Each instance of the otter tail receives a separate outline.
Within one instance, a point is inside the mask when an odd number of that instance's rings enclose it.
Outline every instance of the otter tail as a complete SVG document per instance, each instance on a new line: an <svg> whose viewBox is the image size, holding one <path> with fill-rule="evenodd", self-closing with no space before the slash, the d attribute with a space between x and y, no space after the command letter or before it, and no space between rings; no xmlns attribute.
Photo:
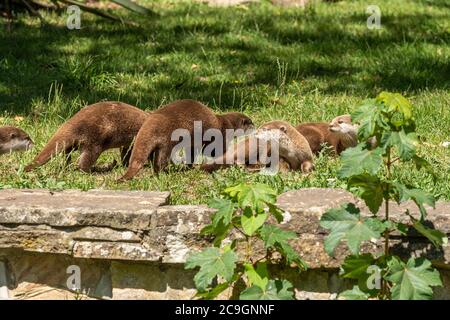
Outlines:
<svg viewBox="0 0 450 320"><path fill-rule="evenodd" d="M70 139L66 137L69 135L62 135L57 132L50 140L46 145L42 151L38 154L30 164L25 167L25 171L27 172L31 171L36 168L43 165L49 161L53 157L57 154L61 152L72 148L75 144L75 140L72 138Z"/></svg>

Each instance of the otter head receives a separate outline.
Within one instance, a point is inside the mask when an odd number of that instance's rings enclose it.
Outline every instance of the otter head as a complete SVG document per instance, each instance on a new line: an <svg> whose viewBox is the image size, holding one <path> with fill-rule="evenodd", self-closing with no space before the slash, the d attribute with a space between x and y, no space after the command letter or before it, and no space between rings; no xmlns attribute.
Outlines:
<svg viewBox="0 0 450 320"><path fill-rule="evenodd" d="M272 121L265 124L260 127L260 129L267 130L279 130L284 133L286 133L291 129L291 125L288 123L284 121L278 120L274 121Z"/></svg>
<svg viewBox="0 0 450 320"><path fill-rule="evenodd" d="M353 124L350 115L346 114L347 115L342 115L335 118L330 122L329 126L329 130L332 132L344 134L355 134L357 131L357 125Z"/></svg>
<svg viewBox="0 0 450 320"><path fill-rule="evenodd" d="M223 115L221 117L225 118L231 127L227 129L241 129L244 131L251 130L255 127L251 119L245 115L241 113L237 112L231 112Z"/></svg>
<svg viewBox="0 0 450 320"><path fill-rule="evenodd" d="M0 154L3 154L18 151L25 151L31 149L33 146L33 142L27 133L20 129L15 127L9 126L0 127Z"/></svg>

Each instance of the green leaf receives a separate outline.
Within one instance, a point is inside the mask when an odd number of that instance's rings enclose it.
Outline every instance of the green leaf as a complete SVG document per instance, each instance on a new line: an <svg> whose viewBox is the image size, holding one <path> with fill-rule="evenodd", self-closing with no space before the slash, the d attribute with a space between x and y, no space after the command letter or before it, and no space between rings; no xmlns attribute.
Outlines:
<svg viewBox="0 0 450 320"><path fill-rule="evenodd" d="M293 300L293 291L289 289L293 287L289 281L285 280L270 280L264 290L258 286L254 285L246 289L242 292L240 296L240 300Z"/></svg>
<svg viewBox="0 0 450 320"><path fill-rule="evenodd" d="M277 194L273 189L266 185L262 184L256 184L252 185L244 184L240 184L233 187L226 188L224 192L230 196L231 198L236 200L241 208L249 207L256 211L265 208L268 202L273 204L276 202Z"/></svg>
<svg viewBox="0 0 450 320"><path fill-rule="evenodd" d="M399 93L382 92L377 96L376 100L382 102L392 111L400 112L403 116L407 120L412 118L412 107L409 101Z"/></svg>
<svg viewBox="0 0 450 320"><path fill-rule="evenodd" d="M273 225L264 225L259 232L262 240L263 240L266 248L274 247L285 257L287 264L294 263L302 270L306 270L308 266L301 258L297 252L289 245L288 241L297 237L297 234L294 232L281 229Z"/></svg>
<svg viewBox="0 0 450 320"><path fill-rule="evenodd" d="M430 228L421 223L419 220L413 219L413 226L419 233L423 235L429 240L431 241L436 248L440 248L448 243L448 238L446 234L438 230Z"/></svg>
<svg viewBox="0 0 450 320"><path fill-rule="evenodd" d="M283 214L283 210L282 210L275 205L270 203L266 203L269 209L269 212L273 214L273 215L276 219L278 223L281 223L283 220L284 219Z"/></svg>
<svg viewBox="0 0 450 320"><path fill-rule="evenodd" d="M217 210L212 217L212 224L215 229L221 222L225 225L227 225L231 223L232 217L233 211L234 213L235 206L233 202L227 199L214 199L208 203L209 207L217 209Z"/></svg>
<svg viewBox="0 0 450 320"><path fill-rule="evenodd" d="M246 275L250 283L250 285L255 285L259 287L263 290L266 288L269 281L268 277L267 264L262 262L258 262L257 265L257 269L255 270L252 264L244 264L245 272Z"/></svg>
<svg viewBox="0 0 450 320"><path fill-rule="evenodd" d="M347 290L339 294L339 297L348 300L368 300L369 296L369 295L360 290L358 286L354 286L352 290Z"/></svg>
<svg viewBox="0 0 450 320"><path fill-rule="evenodd" d="M428 260L420 258L421 259L410 258L406 264L396 257L393 257L388 263L388 271L385 279L393 283L394 284L391 290L392 298L396 300L417 300L432 299L433 291L431 287L436 286L442 286L442 284L439 273L436 269L432 268L431 262Z"/></svg>
<svg viewBox="0 0 450 320"><path fill-rule="evenodd" d="M324 246L327 253L332 257L334 250L341 240L346 240L349 250L354 254L358 254L362 242L368 240L380 238L380 224L374 224L374 219L362 219L360 215L360 210L351 203L347 203L339 208L334 208L329 210L321 217L320 224L324 229L330 229L330 234L324 239Z"/></svg>
<svg viewBox="0 0 450 320"><path fill-rule="evenodd" d="M219 284L215 287L208 291L202 292L197 292L196 297L206 300L211 300L215 299L218 295L230 287L230 283L229 282L225 282Z"/></svg>
<svg viewBox="0 0 450 320"><path fill-rule="evenodd" d="M381 128L389 128L389 127L381 112L383 105L375 100L371 99L366 101L355 110L351 115L353 122L359 123L358 136L361 141L366 141L371 137L377 135Z"/></svg>
<svg viewBox="0 0 450 320"><path fill-rule="evenodd" d="M399 154L401 159L405 161L411 160L414 156L416 151L417 137L416 132L411 132L407 134L403 130L399 131L385 131L382 137L381 142L385 149L389 147L394 147L398 148Z"/></svg>
<svg viewBox="0 0 450 320"><path fill-rule="evenodd" d="M264 224L268 217L268 213L263 211L264 212L256 213L256 214L252 211L250 207L246 207L241 217L241 222L243 230L245 234L251 236Z"/></svg>
<svg viewBox="0 0 450 320"><path fill-rule="evenodd" d="M199 291L205 291L212 282L215 277L222 276L226 281L230 282L233 276L238 258L236 254L233 250L228 250L222 253L220 249L215 247L211 248L207 248L201 252L191 254L188 258L185 265L186 269L193 269L200 266L199 272L195 275L194 280L196 286Z"/></svg>
<svg viewBox="0 0 450 320"><path fill-rule="evenodd" d="M376 296L379 290L376 285L380 285L381 283L380 273L377 274L375 270L377 269L377 260L370 254L365 254L361 255L353 255L346 257L341 267L340 274L343 278L354 279L358 280L358 286L361 290L370 295ZM368 285L369 283L374 286L369 289Z"/></svg>
<svg viewBox="0 0 450 320"><path fill-rule="evenodd" d="M289 231L284 230L276 226L269 224L267 224L262 227L260 231L261 238L264 242L266 248L272 247L273 246L277 244L286 243L291 239L297 238L297 234L295 232Z"/></svg>
<svg viewBox="0 0 450 320"><path fill-rule="evenodd" d="M414 155L412 159L412 160L415 164L417 170L424 169L431 175L436 182L437 177L435 173L431 164L425 159L416 155Z"/></svg>
<svg viewBox="0 0 450 320"><path fill-rule="evenodd" d="M376 175L378 171L379 171L383 161L382 156L383 152L382 148L378 147L372 150L364 149L364 144L360 144L353 148L349 148L342 152L341 157L342 165L338 173L338 177L344 178L364 173L366 171L372 175Z"/></svg>
<svg viewBox="0 0 450 320"><path fill-rule="evenodd" d="M398 201L401 203L411 199L413 200L418 207L420 211L422 221L426 216L426 210L423 204L426 204L434 208L435 208L435 200L434 196L420 189L409 188L402 184L396 182L392 184L396 191L398 195Z"/></svg>
<svg viewBox="0 0 450 320"><path fill-rule="evenodd" d="M408 235L409 225L402 223L391 222L391 223L395 229L403 235Z"/></svg>
<svg viewBox="0 0 450 320"><path fill-rule="evenodd" d="M375 231L381 234L382 233L387 229L391 228L392 227L392 223L389 221L381 221L380 218L375 217L365 218L365 223L370 229Z"/></svg>
<svg viewBox="0 0 450 320"><path fill-rule="evenodd" d="M300 255L287 243L281 243L278 249L286 259L287 264L295 263L300 270L306 270L308 267L307 263L301 259Z"/></svg>
<svg viewBox="0 0 450 320"><path fill-rule="evenodd" d="M232 224L228 224L226 225L222 223L224 222L219 222L217 226L215 227L211 224L205 226L200 232L201 235L214 235L215 237L213 243L216 247L220 247L221 243L227 236L230 230L231 230L233 226Z"/></svg>
<svg viewBox="0 0 450 320"><path fill-rule="evenodd" d="M370 266L375 264L375 258L371 254L367 253L362 255L355 255L347 256L344 261L341 267L340 275L344 278L355 279L367 279L369 275L368 270Z"/></svg>
<svg viewBox="0 0 450 320"><path fill-rule="evenodd" d="M373 214L377 214L383 200L383 187L384 185L378 177L370 175L366 173L350 177L347 184L349 188L356 188L356 195L365 201L365 203Z"/></svg>

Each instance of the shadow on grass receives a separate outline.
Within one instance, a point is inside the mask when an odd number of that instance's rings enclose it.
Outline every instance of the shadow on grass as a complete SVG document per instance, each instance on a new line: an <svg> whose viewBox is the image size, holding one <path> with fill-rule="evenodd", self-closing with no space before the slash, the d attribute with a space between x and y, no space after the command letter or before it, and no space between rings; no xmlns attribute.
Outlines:
<svg viewBox="0 0 450 320"><path fill-rule="evenodd" d="M415 92L424 89L446 89L450 87L450 61L439 54L439 46L450 42L450 34L439 23L450 17L446 12L432 15L427 13L382 16L383 30L374 32L363 27L367 18L364 14L343 13L334 17L300 10L290 10L274 17L271 13L256 7L250 12L234 9L211 9L201 5L191 6L179 5L151 21L142 21L140 28L128 28L99 19L88 19L85 29L72 31L53 25L41 27L27 25L20 20L11 33L4 32L0 40L0 98L2 109L12 114L32 112L33 101L47 98L50 85L55 82L62 84L64 97L68 99L78 98L85 103L92 103L103 99L120 100L146 108L155 108L163 102L181 98L193 98L223 109L240 107L250 100L257 105L264 106L270 94L291 81L303 83L299 88L305 92L318 88L326 94L354 94L364 96L383 90Z"/></svg>

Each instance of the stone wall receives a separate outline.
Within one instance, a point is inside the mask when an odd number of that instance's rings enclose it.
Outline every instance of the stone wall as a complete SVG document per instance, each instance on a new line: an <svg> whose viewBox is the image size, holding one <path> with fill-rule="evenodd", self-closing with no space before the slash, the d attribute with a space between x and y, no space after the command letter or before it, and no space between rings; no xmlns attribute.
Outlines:
<svg viewBox="0 0 450 320"><path fill-rule="evenodd" d="M76 298L133 299L191 299L195 292L193 278L195 271L184 269L184 263L189 253L211 244L198 234L203 226L209 222L212 210L204 206L179 206L167 205L170 194L163 192L133 192L93 190L85 192L77 191L54 192L46 190L0 190L0 298L25 299L72 299ZM291 243L311 268L299 275L288 268L273 266L273 271L293 281L298 299L331 299L350 285L337 276L337 269L347 252L344 246L338 247L334 258L328 257L323 248L323 239L326 233L319 225L320 216L328 209L350 201L356 202L364 208L363 204L346 191L335 189L318 189L312 188L288 192L279 196L278 203L286 212L284 221L280 226L298 233L298 238ZM401 255L424 254L440 269L445 286L435 290L435 298L450 298L450 250L437 251L420 235L413 235L400 242L400 237L393 237L392 250ZM429 220L438 228L450 233L449 203L438 202L435 210L429 208ZM67 281L71 274L67 272L69 266L77 266L81 272L82 295L67 289ZM417 210L412 203L399 207L394 204L392 216L398 220L403 219L402 212L408 208L417 215ZM363 246L364 251L373 252L381 250L382 243L372 242ZM222 298L232 297L232 292L225 292Z"/></svg>

